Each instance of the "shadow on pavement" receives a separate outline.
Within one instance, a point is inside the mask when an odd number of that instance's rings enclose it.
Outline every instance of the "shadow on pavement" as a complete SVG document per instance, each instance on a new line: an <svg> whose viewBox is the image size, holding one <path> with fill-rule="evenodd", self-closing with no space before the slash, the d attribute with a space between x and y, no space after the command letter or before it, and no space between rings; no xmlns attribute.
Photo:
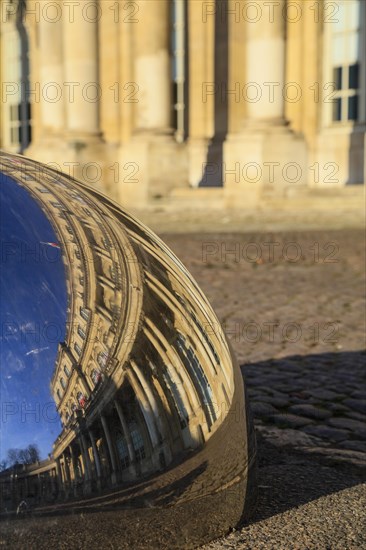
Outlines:
<svg viewBox="0 0 366 550"><path fill-rule="evenodd" d="M317 354L306 356L290 356L283 359L269 360L241 366L247 385L249 397L254 409L256 404L270 405L266 414L266 407L258 406L259 415L254 414L257 429L258 455L258 497L257 508L250 523L254 523L320 498L366 482L366 454L352 449L352 444L347 448L347 441L362 443L366 424L362 410L365 403L366 382L365 377L365 351ZM293 405L310 405L309 411L318 408L323 418L310 417L308 423L305 416L295 415L292 410ZM328 438L313 437L314 427L321 433L327 434ZM297 419L305 418L304 426L296 426ZM273 445L272 433L278 434ZM348 436L345 440L334 440Z"/></svg>

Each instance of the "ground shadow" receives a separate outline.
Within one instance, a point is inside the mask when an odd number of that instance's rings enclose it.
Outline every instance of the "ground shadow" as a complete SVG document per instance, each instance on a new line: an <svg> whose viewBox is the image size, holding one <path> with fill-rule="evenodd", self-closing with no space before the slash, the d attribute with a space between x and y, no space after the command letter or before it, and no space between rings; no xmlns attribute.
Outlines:
<svg viewBox="0 0 366 550"><path fill-rule="evenodd" d="M362 466L362 453L356 453L358 460L354 460L355 453L340 446L341 444L334 441L325 442L324 448L296 447L287 440L284 446L274 445L257 432L258 454L258 497L257 508L250 521L254 523L328 495L358 485L366 480L366 455ZM258 400L258 388L269 393L271 388L274 394L287 394L289 403L299 403L310 400L315 403L315 395L322 395L321 406L325 406L329 402L340 403L352 394L357 394L362 405L362 392L365 392L365 351L353 352L316 354L307 356L292 356L281 359L263 361L241 366L246 379L249 396ZM272 427L278 427L269 415L264 422L262 417L259 422ZM278 413L286 415L286 407L282 406ZM363 413L357 413L355 417L361 419ZM356 431L351 437L360 437ZM337 418L342 418L338 412ZM342 414L346 417L344 410Z"/></svg>

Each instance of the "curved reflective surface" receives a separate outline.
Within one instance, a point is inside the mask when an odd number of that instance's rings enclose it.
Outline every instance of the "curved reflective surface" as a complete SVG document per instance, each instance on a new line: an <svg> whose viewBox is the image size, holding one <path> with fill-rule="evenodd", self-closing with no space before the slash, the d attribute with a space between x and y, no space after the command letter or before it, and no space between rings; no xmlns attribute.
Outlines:
<svg viewBox="0 0 366 550"><path fill-rule="evenodd" d="M0 163L1 235L1 387L0 506L2 543L12 547L52 547L85 548L108 547L123 548L191 548L227 532L250 513L255 459L255 442L247 408L241 374L216 317L200 289L180 261L157 236L113 202L92 189L38 163L17 156L2 154Z"/></svg>

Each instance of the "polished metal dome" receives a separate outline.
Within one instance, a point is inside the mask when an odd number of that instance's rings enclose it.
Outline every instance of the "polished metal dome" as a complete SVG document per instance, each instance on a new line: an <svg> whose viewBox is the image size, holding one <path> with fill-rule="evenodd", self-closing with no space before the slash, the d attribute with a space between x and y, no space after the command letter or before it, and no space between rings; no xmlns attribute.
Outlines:
<svg viewBox="0 0 366 550"><path fill-rule="evenodd" d="M0 517L2 524L1 542L11 548L192 548L223 534L245 519L250 512L254 495L255 443L240 371L214 312L191 275L161 239L114 202L89 187L32 160L2 153L0 158L1 240L1 407L0 474Z"/></svg>

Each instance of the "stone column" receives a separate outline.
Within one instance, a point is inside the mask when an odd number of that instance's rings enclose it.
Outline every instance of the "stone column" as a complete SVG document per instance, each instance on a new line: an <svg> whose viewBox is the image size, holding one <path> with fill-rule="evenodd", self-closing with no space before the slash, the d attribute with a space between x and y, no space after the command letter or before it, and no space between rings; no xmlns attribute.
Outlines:
<svg viewBox="0 0 366 550"><path fill-rule="evenodd" d="M38 31L38 74L33 73L36 81L31 84L31 88L34 92L37 99L32 107L34 112L38 110L38 121L39 129L35 131L31 144L26 151L26 155L43 162L60 162L65 152L63 132L65 127L65 97L62 38L62 18L57 16L57 9L60 14L63 8L60 0L55 0L53 9L50 5L46 16L41 16L37 27Z"/></svg>
<svg viewBox="0 0 366 550"><path fill-rule="evenodd" d="M101 415L101 421L102 425L105 435L107 443L110 459L112 467L111 478L111 480L113 484L117 483L117 476L118 478L117 469L117 463L116 459L113 445L108 425L105 415Z"/></svg>
<svg viewBox="0 0 366 550"><path fill-rule="evenodd" d="M99 81L98 20L100 13L100 8L98 0L88 2L76 2L74 6L70 6L70 12L63 21L64 77L66 84L67 102L65 112L66 124L67 162L75 163L72 169L72 175L77 178L105 192L110 185L111 172L108 168L108 146L103 142L100 127L100 107L101 99L112 92L101 88ZM95 162L94 167L84 171L84 167ZM65 165L64 170L70 173L70 167Z"/></svg>
<svg viewBox="0 0 366 550"><path fill-rule="evenodd" d="M59 134L63 131L64 123L64 99L65 91L63 86L62 43L62 22L61 18L53 21L48 17L41 17L39 23L40 80L41 118L43 133L47 133L47 137L51 137L53 133ZM57 0L60 10L62 9L61 3Z"/></svg>
<svg viewBox="0 0 366 550"><path fill-rule="evenodd" d="M140 0L138 4L139 10L137 16L138 22L129 24L131 52L132 57L131 78L123 92L125 102L130 102L132 107L131 138L121 145L121 164L123 171L120 176L119 199L123 205L142 205L168 195L177 182L184 182L185 158L185 147L179 147L174 138L172 126L172 77L170 51L171 47L171 2L167 0ZM127 115L126 109L122 114Z"/></svg>
<svg viewBox="0 0 366 550"><path fill-rule="evenodd" d="M172 110L171 99L170 50L170 12L168 0L140 0L139 4L138 23L133 27L134 63L135 80L138 87L137 95L139 100L135 105L135 127L139 130L156 130L160 133L171 132L171 116Z"/></svg>
<svg viewBox="0 0 366 550"><path fill-rule="evenodd" d="M189 54L189 73L188 77L189 97L189 184L196 188L204 179L209 143L214 133L214 100L216 87L214 65L214 38L215 20L214 5L204 7L203 3L196 0L189 0L188 10L189 42L187 46Z"/></svg>
<svg viewBox="0 0 366 550"><path fill-rule="evenodd" d="M70 95L66 104L66 111L67 131L72 139L89 139L99 135L99 102L94 100L96 96L98 87L98 76L97 21L98 14L97 9L98 2L88 2L88 9L84 11L81 5L76 5L63 20L64 75L70 91Z"/></svg>
<svg viewBox="0 0 366 550"><path fill-rule="evenodd" d="M246 36L246 65L247 71L246 80L247 84L253 83L253 90L249 85L244 94L247 98L247 117L251 122L255 120L280 124L284 124L284 104L283 93L285 81L285 12L286 4L285 0L277 0L274 4L269 3L261 8L260 17L251 12L259 10L257 6L253 6L252 11L247 7ZM253 101L257 93L261 96L258 101Z"/></svg>
<svg viewBox="0 0 366 550"><path fill-rule="evenodd" d="M225 197L227 206L234 208L251 208L258 204L263 194L280 195L291 193L294 185L304 184L306 176L306 146L302 136L298 135L290 129L285 119L286 69L285 41L286 21L286 0L279 0L278 2L262 4L248 1L245 3L238 22L230 21L230 43L234 41L235 47L230 49L232 56L240 47L240 39L234 26L239 24L243 27L241 52L246 75L241 77L238 93L229 97L230 122L228 135L224 148L224 177ZM237 116L241 108L235 101L240 101L244 106L241 116ZM231 56L230 64L233 68L237 62Z"/></svg>

